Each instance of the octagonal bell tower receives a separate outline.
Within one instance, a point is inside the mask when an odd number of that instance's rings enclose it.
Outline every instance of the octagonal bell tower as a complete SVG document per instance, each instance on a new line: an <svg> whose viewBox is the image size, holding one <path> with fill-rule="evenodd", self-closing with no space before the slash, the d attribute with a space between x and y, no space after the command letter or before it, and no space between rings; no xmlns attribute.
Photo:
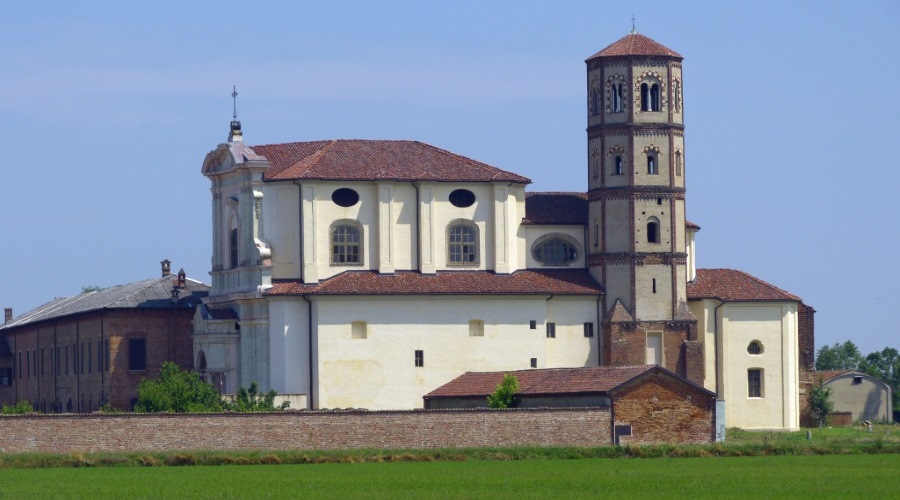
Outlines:
<svg viewBox="0 0 900 500"><path fill-rule="evenodd" d="M651 39L634 31L587 59L589 236L587 244L591 273L605 288L602 363L610 365L658 364L698 383L703 383L703 348L697 337L697 323L687 307L687 262L685 227L685 160L682 87L682 56Z"/></svg>

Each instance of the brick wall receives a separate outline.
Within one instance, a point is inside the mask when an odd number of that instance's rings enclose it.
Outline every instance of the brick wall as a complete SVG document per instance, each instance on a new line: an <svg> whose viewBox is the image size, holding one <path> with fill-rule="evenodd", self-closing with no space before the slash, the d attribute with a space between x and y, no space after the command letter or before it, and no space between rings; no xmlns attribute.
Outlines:
<svg viewBox="0 0 900 500"><path fill-rule="evenodd" d="M817 382L814 378L815 368L814 360L815 356L814 317L815 309L800 302L798 309L798 356L799 378L799 393L800 425L806 427L815 427L817 423L814 417L810 406L809 397L810 392Z"/></svg>
<svg viewBox="0 0 900 500"><path fill-rule="evenodd" d="M646 364L647 332L663 331L663 345L664 355L663 366L669 370L697 383L703 383L705 366L702 344L697 340L696 321L688 321L672 322L661 321L657 322L608 322L603 325L603 340L606 347L603 363L610 366L626 366Z"/></svg>
<svg viewBox="0 0 900 500"><path fill-rule="evenodd" d="M710 443L714 438L715 396L709 392L685 383L663 373L654 373L613 392L613 412L616 425L628 425L632 427L630 437L621 439L620 444L685 443Z"/></svg>
<svg viewBox="0 0 900 500"><path fill-rule="evenodd" d="M385 449L508 446L603 446L611 443L610 415L608 408L581 409L461 410L358 412L293 412L261 414L151 415L68 415L0 416L0 453L51 452L55 453L214 450L272 450L381 448Z"/></svg>

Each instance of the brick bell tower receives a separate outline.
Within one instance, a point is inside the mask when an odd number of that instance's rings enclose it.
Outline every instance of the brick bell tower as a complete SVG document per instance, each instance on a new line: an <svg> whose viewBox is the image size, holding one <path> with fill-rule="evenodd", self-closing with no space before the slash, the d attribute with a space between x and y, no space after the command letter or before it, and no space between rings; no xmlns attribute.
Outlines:
<svg viewBox="0 0 900 500"><path fill-rule="evenodd" d="M698 383L703 384L704 359L703 348L697 337L697 322L687 306L687 261L685 227L685 169L681 55L645 36L633 31L626 36L587 59L588 113L588 159L589 235L587 245L591 273L605 288L601 362L606 365L658 364Z"/></svg>

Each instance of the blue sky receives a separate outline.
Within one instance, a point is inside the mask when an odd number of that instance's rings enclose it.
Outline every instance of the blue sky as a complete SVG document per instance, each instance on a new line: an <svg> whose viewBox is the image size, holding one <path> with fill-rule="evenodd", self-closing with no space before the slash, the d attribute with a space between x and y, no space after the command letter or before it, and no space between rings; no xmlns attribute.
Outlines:
<svg viewBox="0 0 900 500"><path fill-rule="evenodd" d="M584 190L587 181L585 58L630 32L633 12L638 31L683 54L688 218L703 227L698 236L698 265L742 269L800 296L816 309L816 347L850 339L865 353L900 343L894 324L900 263L893 255L900 242L896 192L900 182L895 148L900 105L894 91L900 78L900 3L893 1L641 2L393 2L156 2L136 8L125 2L18 2L4 7L0 22L0 136L4 144L0 207L3 218L1 304L20 314L55 297L77 294L83 285L107 286L157 276L161 259L208 283L211 242L209 184L199 171L204 155L226 139L232 111L231 87L238 85L238 112L248 144L336 138L416 139L529 177L532 191Z"/></svg>

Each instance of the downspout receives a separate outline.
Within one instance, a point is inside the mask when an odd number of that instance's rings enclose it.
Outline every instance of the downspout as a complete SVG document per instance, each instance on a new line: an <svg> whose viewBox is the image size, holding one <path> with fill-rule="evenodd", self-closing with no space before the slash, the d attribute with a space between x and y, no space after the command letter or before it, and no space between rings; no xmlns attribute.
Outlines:
<svg viewBox="0 0 900 500"><path fill-rule="evenodd" d="M309 367L309 390L308 405L309 409L313 409L313 403L314 381L313 376L314 372L313 361L313 342L312 329L313 325L312 316L312 304L305 294L300 296L308 305L308 339L309 361L308 365Z"/></svg>
<svg viewBox="0 0 900 500"><path fill-rule="evenodd" d="M720 334L718 326L718 309L727 303L723 301L719 305L714 308L714 341L715 363L714 362L715 370L715 390L717 401L720 395L719 390L719 355L718 351L719 335Z"/></svg>
<svg viewBox="0 0 900 500"><path fill-rule="evenodd" d="M80 325L78 320L76 318L76 343L74 356L76 360L75 366L76 368L76 402L78 410L77 411L79 414L82 410L81 406L80 391L80 373L82 369L83 359L80 355L81 350L80 333Z"/></svg>
<svg viewBox="0 0 900 500"><path fill-rule="evenodd" d="M601 307L600 303L602 299L602 295L598 295L596 305L597 329L596 334L597 338L598 354L598 366L602 366L603 362L602 353L602 337L601 314Z"/></svg>
<svg viewBox="0 0 900 500"><path fill-rule="evenodd" d="M416 194L416 248L416 267L421 271L422 267L421 244L421 203L419 186L414 182L410 183L414 187Z"/></svg>
<svg viewBox="0 0 900 500"><path fill-rule="evenodd" d="M106 396L105 389L105 370L104 370L106 361L105 350L106 345L104 337L104 322L105 314L101 314L101 324L100 322L101 330L100 345L98 351L98 358L100 361L99 365L101 377L101 408L105 403Z"/></svg>
<svg viewBox="0 0 900 500"><path fill-rule="evenodd" d="M300 279L301 283L305 283L303 273L304 275L304 257L303 252L304 234L303 211L302 188L301 184L296 181L292 181L298 188L298 204L299 222L298 220L299 232L300 274Z"/></svg>

